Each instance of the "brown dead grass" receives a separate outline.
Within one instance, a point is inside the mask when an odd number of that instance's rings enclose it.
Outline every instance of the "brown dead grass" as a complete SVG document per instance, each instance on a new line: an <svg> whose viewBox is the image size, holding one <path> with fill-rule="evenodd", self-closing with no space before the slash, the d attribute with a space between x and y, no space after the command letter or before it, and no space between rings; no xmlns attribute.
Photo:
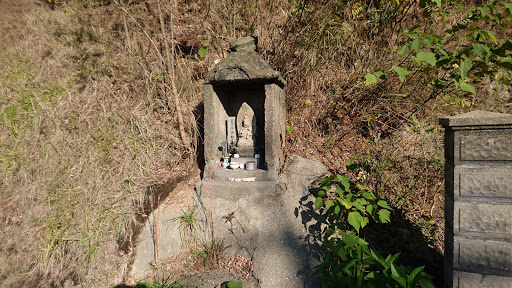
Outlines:
<svg viewBox="0 0 512 288"><path fill-rule="evenodd" d="M2 43L8 42L0 57L1 65L2 122L0 126L2 185L1 213L2 232L0 236L2 260L1 278L6 286L53 287L67 285L104 286L121 282L127 271L130 255L121 252L117 242L132 233L136 212L142 211L147 187L188 172L195 159L186 154L177 132L173 106L163 95L160 83L155 78L162 73L162 65L149 55L143 58L127 51L115 41L116 25L122 18L116 7L96 5L93 13L76 5L52 9L32 4L32 9L12 9L11 20L3 23L11 33L3 35ZM186 98L187 128L189 133L194 136L192 111L198 102ZM141 39L137 42L140 56L147 52L149 46ZM184 81L180 86L184 94L189 95L194 87L186 87ZM112 13L118 13L113 18L108 15Z"/></svg>

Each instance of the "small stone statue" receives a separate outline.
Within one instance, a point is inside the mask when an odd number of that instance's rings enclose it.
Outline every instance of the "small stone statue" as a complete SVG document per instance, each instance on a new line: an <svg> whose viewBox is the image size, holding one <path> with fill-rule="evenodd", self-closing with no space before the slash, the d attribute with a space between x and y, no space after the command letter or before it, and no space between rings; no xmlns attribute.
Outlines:
<svg viewBox="0 0 512 288"><path fill-rule="evenodd" d="M238 134L238 147L254 147L255 143L256 129L256 123L253 110L248 104L244 102L241 107L239 111L237 116Z"/></svg>
<svg viewBox="0 0 512 288"><path fill-rule="evenodd" d="M239 143L237 143L241 146L252 146L253 142L252 136L252 121L249 120L247 115L245 115L242 121L242 127L240 128L239 137Z"/></svg>

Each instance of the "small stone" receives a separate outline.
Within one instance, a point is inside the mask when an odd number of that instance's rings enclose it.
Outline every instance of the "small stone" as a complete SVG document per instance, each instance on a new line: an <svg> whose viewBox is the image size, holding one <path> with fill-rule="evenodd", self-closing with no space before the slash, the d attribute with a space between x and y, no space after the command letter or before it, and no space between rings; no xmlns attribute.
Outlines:
<svg viewBox="0 0 512 288"><path fill-rule="evenodd" d="M257 38L249 36L245 36L247 37L243 37L230 40L230 49L235 52L247 52L256 51Z"/></svg>

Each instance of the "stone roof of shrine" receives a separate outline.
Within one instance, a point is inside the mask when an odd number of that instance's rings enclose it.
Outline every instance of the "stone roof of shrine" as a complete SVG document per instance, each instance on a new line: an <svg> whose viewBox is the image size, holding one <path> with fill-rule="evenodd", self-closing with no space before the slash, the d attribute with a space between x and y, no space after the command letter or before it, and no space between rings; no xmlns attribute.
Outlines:
<svg viewBox="0 0 512 288"><path fill-rule="evenodd" d="M230 41L230 47L232 51L226 58L217 63L213 69L209 71L206 77L205 83L215 84L246 83L274 83L282 87L286 86L286 82L281 76L279 72L274 70L256 51L257 38L249 37L241 37Z"/></svg>

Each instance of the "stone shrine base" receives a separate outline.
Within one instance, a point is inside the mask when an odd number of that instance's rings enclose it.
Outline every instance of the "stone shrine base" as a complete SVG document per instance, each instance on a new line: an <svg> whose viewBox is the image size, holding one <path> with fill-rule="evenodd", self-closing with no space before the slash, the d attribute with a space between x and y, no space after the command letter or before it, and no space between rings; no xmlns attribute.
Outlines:
<svg viewBox="0 0 512 288"><path fill-rule="evenodd" d="M213 226L216 234L225 246L228 256L241 256L252 259L254 267L254 275L259 281L260 287L288 287L292 288L301 287L319 287L318 278L309 278L309 273L318 263L317 245L310 242L311 238L306 228L312 216L299 213L304 202L312 204L314 200L309 195L308 186L328 171L320 162L293 157L285 169L285 174L278 180L272 180L265 170L245 171L236 171L224 169L214 169L210 175L205 174L202 181L196 187L196 199L200 216L204 220L210 210L213 214L214 222ZM235 176L240 177L255 177L255 182L232 182L227 179ZM222 217L233 212L234 218L231 222Z"/></svg>

